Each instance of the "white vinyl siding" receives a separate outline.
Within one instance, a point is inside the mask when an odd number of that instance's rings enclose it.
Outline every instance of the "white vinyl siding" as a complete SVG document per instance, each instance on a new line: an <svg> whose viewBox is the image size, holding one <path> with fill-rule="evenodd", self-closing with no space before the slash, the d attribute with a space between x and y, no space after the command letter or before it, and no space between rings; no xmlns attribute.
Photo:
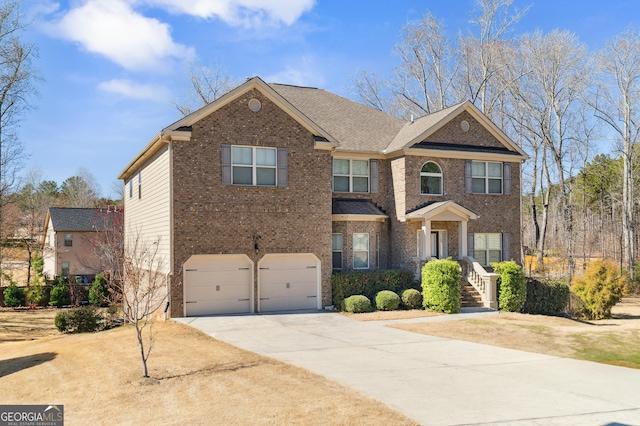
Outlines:
<svg viewBox="0 0 640 426"><path fill-rule="evenodd" d="M157 153L134 174L134 178L138 180L138 173L144 174L145 181L144 198L125 197L125 220L124 224L125 240L125 246L139 235L141 241L147 244L158 243L158 255L163 261L163 272L170 272L170 231L171 227L170 220L170 153L167 145Z"/></svg>

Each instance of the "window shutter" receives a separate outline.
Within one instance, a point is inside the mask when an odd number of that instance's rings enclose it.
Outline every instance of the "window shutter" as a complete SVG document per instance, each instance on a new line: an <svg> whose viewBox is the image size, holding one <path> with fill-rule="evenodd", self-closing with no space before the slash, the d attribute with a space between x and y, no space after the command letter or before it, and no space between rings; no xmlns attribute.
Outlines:
<svg viewBox="0 0 640 426"><path fill-rule="evenodd" d="M505 261L511 260L510 251L510 234L508 233L503 233L502 236L502 260Z"/></svg>
<svg viewBox="0 0 640 426"><path fill-rule="evenodd" d="M277 171L278 187L288 187L288 148L277 148Z"/></svg>
<svg viewBox="0 0 640 426"><path fill-rule="evenodd" d="M507 195L511 194L511 164L507 162L506 162L504 163L503 164L503 194Z"/></svg>
<svg viewBox="0 0 640 426"><path fill-rule="evenodd" d="M474 257L474 234L472 233L468 233L467 236L468 241L467 242L467 256L470 257Z"/></svg>
<svg viewBox="0 0 640 426"><path fill-rule="evenodd" d="M227 144L222 144L221 149L221 160L222 182L224 184L232 184L231 156L231 145Z"/></svg>
<svg viewBox="0 0 640 426"><path fill-rule="evenodd" d="M370 192L373 193L378 193L379 189L379 181L378 160L376 159L371 159L369 163L370 163Z"/></svg>
<svg viewBox="0 0 640 426"><path fill-rule="evenodd" d="M472 164L471 160L466 160L465 163L465 192L468 193L472 193Z"/></svg>

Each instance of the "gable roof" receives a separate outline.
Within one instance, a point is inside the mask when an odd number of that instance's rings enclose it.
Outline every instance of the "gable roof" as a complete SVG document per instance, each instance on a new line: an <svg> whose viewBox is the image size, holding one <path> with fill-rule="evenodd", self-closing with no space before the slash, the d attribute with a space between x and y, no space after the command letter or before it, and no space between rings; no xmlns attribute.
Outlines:
<svg viewBox="0 0 640 426"><path fill-rule="evenodd" d="M321 89L278 84L268 84L258 77L253 77L221 97L161 130L125 168L117 178L126 180L130 178L137 170L167 143L171 140L189 140L191 136L191 126L195 123L251 90L258 90L309 131L315 135L316 147L333 149L337 151L371 153L386 155L396 152L409 151L418 148L422 154L432 149L449 152L468 151L470 149L458 149L454 146L424 146L414 147L448 123L459 114L465 111L469 113L491 133L506 149L498 153L485 150L473 150L487 154L506 154L523 160L529 157L508 136L493 123L470 101L465 101L437 112L409 121L403 120L359 103Z"/></svg>
<svg viewBox="0 0 640 426"><path fill-rule="evenodd" d="M104 209L88 208L55 208L53 207L49 209L45 223L45 231L50 219L54 232L83 232L103 230L113 223L109 218L115 218L122 215L122 210L117 211ZM106 216L108 214L113 216Z"/></svg>

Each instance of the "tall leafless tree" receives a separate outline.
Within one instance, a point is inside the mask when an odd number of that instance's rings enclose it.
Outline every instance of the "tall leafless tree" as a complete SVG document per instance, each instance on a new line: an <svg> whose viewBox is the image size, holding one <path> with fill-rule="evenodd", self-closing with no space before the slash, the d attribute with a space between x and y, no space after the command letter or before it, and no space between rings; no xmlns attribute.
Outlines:
<svg viewBox="0 0 640 426"><path fill-rule="evenodd" d="M231 90L236 84L222 65L218 64L207 66L203 66L196 62L190 64L189 75L191 85L187 90L187 96L185 100L179 103L175 102L173 103L183 116L187 115L215 100Z"/></svg>
<svg viewBox="0 0 640 426"><path fill-rule="evenodd" d="M634 152L633 148L640 138L640 33L634 29L629 29L606 44L602 50L597 53L596 58L598 69L598 84L596 93L589 99L595 110L596 116L605 123L614 133L621 144L621 155L623 160L622 199L622 223L623 257L624 267L633 274L635 267L635 254L634 179L633 172Z"/></svg>

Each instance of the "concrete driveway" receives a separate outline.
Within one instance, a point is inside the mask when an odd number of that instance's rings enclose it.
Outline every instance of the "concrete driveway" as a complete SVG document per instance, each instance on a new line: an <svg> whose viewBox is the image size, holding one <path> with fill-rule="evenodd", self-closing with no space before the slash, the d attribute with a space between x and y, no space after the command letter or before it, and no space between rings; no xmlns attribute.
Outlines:
<svg viewBox="0 0 640 426"><path fill-rule="evenodd" d="M425 425L498 424L521 425L640 425L640 370L605 365L422 335L387 327L390 322L359 322L336 313L314 312L307 313L179 318L175 320L191 326L232 345L302 367L341 383L379 400ZM495 314L486 312L397 321L392 322L437 321Z"/></svg>

